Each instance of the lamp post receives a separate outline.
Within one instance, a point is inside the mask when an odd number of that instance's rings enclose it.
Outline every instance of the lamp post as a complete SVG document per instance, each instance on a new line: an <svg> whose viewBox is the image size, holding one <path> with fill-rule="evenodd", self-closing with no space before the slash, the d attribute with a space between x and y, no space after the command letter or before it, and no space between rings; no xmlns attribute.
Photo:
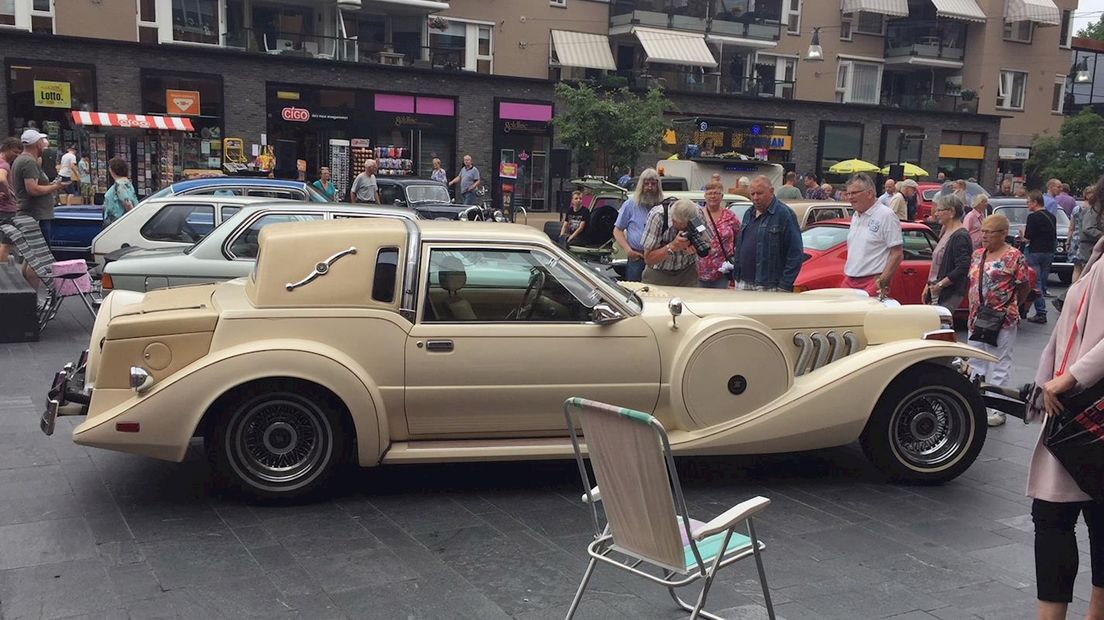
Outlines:
<svg viewBox="0 0 1104 620"><path fill-rule="evenodd" d="M1086 57L1082 57L1080 61L1074 64L1074 83L1087 83L1092 79L1088 69Z"/></svg>
<svg viewBox="0 0 1104 620"><path fill-rule="evenodd" d="M824 56L823 49L820 43L820 33L821 27L814 27L811 41L806 54L803 59L807 62L824 62Z"/></svg>

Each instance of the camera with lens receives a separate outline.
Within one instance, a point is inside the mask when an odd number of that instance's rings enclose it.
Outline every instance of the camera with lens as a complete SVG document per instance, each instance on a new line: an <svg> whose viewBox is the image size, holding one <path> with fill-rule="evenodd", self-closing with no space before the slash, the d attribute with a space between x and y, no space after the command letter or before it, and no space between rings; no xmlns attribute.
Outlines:
<svg viewBox="0 0 1104 620"><path fill-rule="evenodd" d="M711 250L711 243L707 236L707 229L705 224L699 213L696 213L689 221L686 228L681 232L694 248L699 257L704 258L708 256Z"/></svg>

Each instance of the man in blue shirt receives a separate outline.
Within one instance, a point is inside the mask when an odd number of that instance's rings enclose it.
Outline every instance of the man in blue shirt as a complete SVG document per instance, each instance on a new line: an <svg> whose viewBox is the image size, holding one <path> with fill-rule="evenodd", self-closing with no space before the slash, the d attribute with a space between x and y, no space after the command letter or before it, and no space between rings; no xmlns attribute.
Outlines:
<svg viewBox="0 0 1104 620"><path fill-rule="evenodd" d="M754 208L745 213L739 234L738 249L733 272L738 288L745 290L792 291L803 260L803 244L796 216L789 207L777 199L770 181L766 176L761 175L752 180L750 192Z"/></svg>
<svg viewBox="0 0 1104 620"><path fill-rule="evenodd" d="M1056 216L1056 212L1061 206L1060 202L1058 198L1062 190L1062 184L1060 180L1053 178L1047 181L1046 191L1043 194L1044 206L1045 210L1053 216Z"/></svg>
<svg viewBox="0 0 1104 620"><path fill-rule="evenodd" d="M628 258L625 277L625 281L640 281L644 271L643 238L650 210L663 201L659 173L653 168L649 168L642 172L635 191L623 204L616 220L613 235L617 243L626 251Z"/></svg>

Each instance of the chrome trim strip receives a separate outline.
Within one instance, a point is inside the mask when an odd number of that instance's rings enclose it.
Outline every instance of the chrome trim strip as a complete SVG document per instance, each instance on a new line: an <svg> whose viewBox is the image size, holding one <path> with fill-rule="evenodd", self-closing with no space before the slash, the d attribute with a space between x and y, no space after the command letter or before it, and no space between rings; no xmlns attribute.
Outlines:
<svg viewBox="0 0 1104 620"><path fill-rule="evenodd" d="M800 376L805 374L807 366L813 355L813 346L811 338L807 335L799 332L794 334L793 340L795 345L801 348L794 369L795 376Z"/></svg>
<svg viewBox="0 0 1104 620"><path fill-rule="evenodd" d="M811 370L816 370L826 365L830 356L830 341L826 335L819 333L814 333L811 337L816 347L816 355Z"/></svg>
<svg viewBox="0 0 1104 620"><path fill-rule="evenodd" d="M303 286L328 273L333 264L344 256L357 254L357 249L354 245L350 247L334 254L323 261L316 264L314 270L309 274L298 282L290 283L290 282L285 285L287 291L292 291L297 288Z"/></svg>
<svg viewBox="0 0 1104 620"><path fill-rule="evenodd" d="M843 337L846 342L848 347L847 351L847 355L850 355L858 351L860 346L858 339L852 331L848 331L844 333Z"/></svg>
<svg viewBox="0 0 1104 620"><path fill-rule="evenodd" d="M402 295L400 301L400 314L412 324L416 322L417 310L418 279L420 271L422 235L420 227L412 220L403 218L402 222L407 230L406 267L403 277L402 287Z"/></svg>

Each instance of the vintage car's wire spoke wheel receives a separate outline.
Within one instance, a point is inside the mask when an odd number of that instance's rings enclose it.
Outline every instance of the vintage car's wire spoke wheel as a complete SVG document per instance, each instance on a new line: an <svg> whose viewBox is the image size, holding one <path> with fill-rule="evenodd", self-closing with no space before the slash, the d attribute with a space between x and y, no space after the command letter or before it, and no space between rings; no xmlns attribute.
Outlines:
<svg viewBox="0 0 1104 620"><path fill-rule="evenodd" d="M248 492L268 497L293 497L316 487L333 467L341 452L340 421L327 399L308 391L300 393L273 389L270 385L250 392L255 395L243 398L231 403L218 427L212 447L217 450L212 456L217 467L232 483Z"/></svg>
<svg viewBox="0 0 1104 620"><path fill-rule="evenodd" d="M978 456L987 434L984 402L976 387L963 376L949 367L931 363L922 363L905 370L887 386L874 409L860 438L863 450L877 467L896 480L918 483L937 483L952 479L967 469Z"/></svg>
<svg viewBox="0 0 1104 620"><path fill-rule="evenodd" d="M896 450L902 458L917 466L927 468L936 467L953 457L961 450L969 434L969 417L962 397L942 387L934 386L916 394L902 403L894 413L894 418L890 425L890 431Z"/></svg>

